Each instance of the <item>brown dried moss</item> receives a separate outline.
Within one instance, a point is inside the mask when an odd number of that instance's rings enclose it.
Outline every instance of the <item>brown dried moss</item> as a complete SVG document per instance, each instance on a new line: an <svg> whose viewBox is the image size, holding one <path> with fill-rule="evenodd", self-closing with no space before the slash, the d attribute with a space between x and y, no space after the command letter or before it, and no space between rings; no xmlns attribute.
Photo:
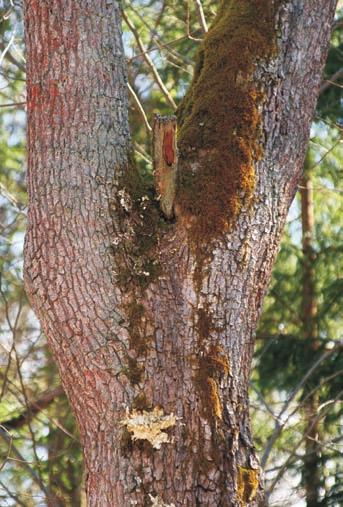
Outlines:
<svg viewBox="0 0 343 507"><path fill-rule="evenodd" d="M137 395L134 399L132 404L132 408L138 410L138 411L149 410L152 408L152 404L148 400L145 393L143 392Z"/></svg>
<svg viewBox="0 0 343 507"><path fill-rule="evenodd" d="M270 59L276 51L274 19L275 6L271 0L224 0L213 25L206 36L199 54L192 85L179 109L179 133L180 165L178 200L175 213L186 223L194 246L210 242L233 225L244 202L252 198L255 182L254 162L262 157L263 151L259 142L261 135L261 121L260 108L264 98L263 92L253 80L255 66L258 61Z"/></svg>
<svg viewBox="0 0 343 507"><path fill-rule="evenodd" d="M229 361L222 348L218 345L212 345L208 352L202 351L202 356L197 359L197 370L195 378L195 384L200 395L202 403L202 410L203 416L210 420L214 418L222 419L222 404L219 395L219 380L230 373Z"/></svg>
<svg viewBox="0 0 343 507"><path fill-rule="evenodd" d="M207 387L206 391L209 397L210 402L212 411L214 416L219 419L222 419L222 404L219 396L218 389L218 385L215 379L211 377L207 377L206 380Z"/></svg>
<svg viewBox="0 0 343 507"><path fill-rule="evenodd" d="M127 359L127 365L122 371L130 381L131 385L135 385L140 383L142 380L144 372L144 370L138 363L136 359L129 357Z"/></svg>
<svg viewBox="0 0 343 507"><path fill-rule="evenodd" d="M259 474L258 470L249 468L238 467L238 483L237 492L240 503L240 507L244 507L255 498L258 490L259 484Z"/></svg>
<svg viewBox="0 0 343 507"><path fill-rule="evenodd" d="M134 341L133 348L136 348L139 343L140 339L141 333L140 329L142 325L142 319L145 313L145 309L143 305L134 301L126 307L130 323L131 331L131 337Z"/></svg>
<svg viewBox="0 0 343 507"><path fill-rule="evenodd" d="M128 163L123 175L120 179L117 188L116 197L112 205L115 211L115 216L119 215L121 231L117 233L116 243L113 249L113 253L117 270L117 285L125 291L139 288L144 292L148 285L156 279L161 273L161 266L159 262L158 244L161 237L165 232L170 224L165 220L160 210L152 179L141 173L136 165L132 155L128 154Z"/></svg>
<svg viewBox="0 0 343 507"><path fill-rule="evenodd" d="M222 405L219 394L219 381L230 373L230 367L228 358L222 346L218 344L208 344L211 331L215 330L211 316L206 309L199 309L197 313L197 324L199 351L195 361L196 369L196 374L194 379L197 390L201 398L203 416L209 420L222 419Z"/></svg>

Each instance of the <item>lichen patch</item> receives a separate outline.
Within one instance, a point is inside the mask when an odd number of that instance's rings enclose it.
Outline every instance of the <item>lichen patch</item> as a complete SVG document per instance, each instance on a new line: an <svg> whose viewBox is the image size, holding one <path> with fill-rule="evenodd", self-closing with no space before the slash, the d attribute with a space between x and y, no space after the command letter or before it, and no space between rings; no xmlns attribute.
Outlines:
<svg viewBox="0 0 343 507"><path fill-rule="evenodd" d="M154 507L175 507L174 503L168 504L164 503L162 499L159 497L154 497L150 494L149 493L149 497L152 503L151 506Z"/></svg>
<svg viewBox="0 0 343 507"><path fill-rule="evenodd" d="M163 443L170 443L171 441L168 434L164 431L176 425L178 418L172 413L168 415L164 415L163 410L156 407L151 411L139 411L135 410L127 413L127 417L121 421L121 425L125 426L132 435L133 440L148 440L155 449L159 449Z"/></svg>

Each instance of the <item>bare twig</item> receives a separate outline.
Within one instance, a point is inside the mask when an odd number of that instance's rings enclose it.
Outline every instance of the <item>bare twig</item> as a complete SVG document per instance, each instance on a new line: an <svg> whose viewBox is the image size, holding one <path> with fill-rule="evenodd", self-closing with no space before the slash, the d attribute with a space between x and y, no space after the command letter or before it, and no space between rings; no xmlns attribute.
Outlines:
<svg viewBox="0 0 343 507"><path fill-rule="evenodd" d="M309 436L313 428L328 412L331 406L338 401L342 401L340 399L343 393L343 391L340 391L335 399L328 405L313 419L312 423L300 440L296 444L293 449L293 450L288 457L285 462L281 467L277 475L271 484L266 493L267 498L269 498L275 487L278 482L293 459L297 454L297 452L300 446Z"/></svg>
<svg viewBox="0 0 343 507"><path fill-rule="evenodd" d="M0 194L4 197L15 207L17 212L26 216L26 213L22 210L26 207L25 206L17 200L15 196L9 192L7 188L0 182Z"/></svg>
<svg viewBox="0 0 343 507"><path fill-rule="evenodd" d="M143 107L137 95L132 87L128 81L127 85L130 93L135 102L138 109L141 114L146 127L149 132L153 131L152 130L152 128L149 123L145 112Z"/></svg>
<svg viewBox="0 0 343 507"><path fill-rule="evenodd" d="M19 415L2 422L1 425L2 426L9 430L16 429L20 428L26 424L35 416L52 403L55 399L63 394L63 390L62 386L59 386L54 389L45 391L39 398L33 401L30 401L26 407L26 410Z"/></svg>
<svg viewBox="0 0 343 507"><path fill-rule="evenodd" d="M21 388L22 396L23 394L27 415L27 423L32 443L32 448L34 456L37 462L39 462L39 457L37 451L37 446L35 434L31 425L32 414L31 411L33 407L29 402L21 370L21 366L18 354L16 349L15 342L17 321L19 317L21 309L21 301L16 321L14 328L13 334L14 352L16 361L17 371ZM40 468L38 468L38 474L42 482L42 477Z"/></svg>
<svg viewBox="0 0 343 507"><path fill-rule="evenodd" d="M168 102L173 109L176 110L176 104L163 82L153 62L148 54L140 37L134 25L126 15L124 11L122 11L122 15L124 20L134 36L135 40L142 53L142 55L150 69L156 83L165 97Z"/></svg>
<svg viewBox="0 0 343 507"><path fill-rule="evenodd" d="M332 85L342 87L336 83L343 75L343 68L341 68L333 74L330 79L324 79L320 89L320 94L324 92L326 89Z"/></svg>
<svg viewBox="0 0 343 507"><path fill-rule="evenodd" d="M262 394L252 382L251 381L250 385L252 389L253 389L263 405L266 409L266 411L270 414L273 419L276 419L277 416L276 415L270 407L266 401Z"/></svg>
<svg viewBox="0 0 343 507"><path fill-rule="evenodd" d="M290 417L290 414L285 418L285 414L291 402L293 401L297 394L304 385L308 379L321 363L327 359L336 349L336 347L328 351L325 351L311 367L302 378L298 384L291 393L287 400L285 402L281 410L277 416L274 430L271 436L268 440L261 460L261 464L262 468L264 468L269 458L272 449L276 441L279 437L288 421Z"/></svg>
<svg viewBox="0 0 343 507"><path fill-rule="evenodd" d="M142 146L135 142L134 145L135 152L144 160L151 166L152 166L152 160L148 153L144 150Z"/></svg>
<svg viewBox="0 0 343 507"><path fill-rule="evenodd" d="M0 104L0 108L13 107L19 107L23 105L26 105L26 102L16 102L12 103Z"/></svg>
<svg viewBox="0 0 343 507"><path fill-rule="evenodd" d="M163 44L159 43L157 47L153 47L149 49L145 50L145 53L138 53L132 57L128 58L128 62L130 62L142 56L144 56L144 54L150 53L155 51L159 51L162 48L166 48L166 49L170 46L176 44L181 41L189 38L188 35L185 35ZM196 30L195 33L197 32ZM156 43L156 38L155 41Z"/></svg>
<svg viewBox="0 0 343 507"><path fill-rule="evenodd" d="M196 38L191 35L190 22L190 0L188 0L187 4L186 19L186 20L187 36L188 39L198 42L201 42L202 40L203 39Z"/></svg>
<svg viewBox="0 0 343 507"><path fill-rule="evenodd" d="M204 14L201 0L194 0L195 6L196 11L199 23L204 34L207 33L208 29L206 21Z"/></svg>
<svg viewBox="0 0 343 507"><path fill-rule="evenodd" d="M12 446L11 451L16 457L16 462L20 464L20 465L30 476L44 494L48 499L50 497L50 493L40 478L36 474L32 467L28 463L12 442ZM0 437L8 446L12 437L4 429L0 427ZM8 458L12 460L14 458Z"/></svg>
<svg viewBox="0 0 343 507"><path fill-rule="evenodd" d="M14 41L14 38L15 36L13 32L8 43L4 48L0 56L0 66L2 66L3 61L10 48Z"/></svg>
<svg viewBox="0 0 343 507"><path fill-rule="evenodd" d="M9 49L8 49L5 54L6 59L11 63L17 67L17 68L23 72L25 72L25 65L24 65L17 60L13 55ZM0 41L0 50L3 51L4 51L6 47L4 43L5 42Z"/></svg>
<svg viewBox="0 0 343 507"><path fill-rule="evenodd" d="M0 424L0 430L2 430L6 432L9 438L8 441L8 448L6 457L0 465L0 471L2 470L9 458L11 453L12 447L13 438L12 436L5 427Z"/></svg>
<svg viewBox="0 0 343 507"><path fill-rule="evenodd" d="M338 145L342 143L342 139L338 139L325 153L319 160L318 162L317 162L308 169L311 171L322 163L325 159Z"/></svg>
<svg viewBox="0 0 343 507"><path fill-rule="evenodd" d="M3 482L0 482L0 486L7 494L10 497L16 502L15 505L18 506L27 507L27 504L23 503L18 497L15 493L11 492Z"/></svg>
<svg viewBox="0 0 343 507"><path fill-rule="evenodd" d="M140 20L144 26L148 29L151 34L151 38L149 43L146 49L146 53L156 50L161 50L165 49L168 53L170 57L180 64L191 63L182 55L181 57L180 53L170 47L172 45L171 43L165 44L157 32L157 23L153 29L151 27L147 22L144 16L142 16L139 10L135 9L131 3L130 8ZM157 47L153 49L153 43L154 41Z"/></svg>

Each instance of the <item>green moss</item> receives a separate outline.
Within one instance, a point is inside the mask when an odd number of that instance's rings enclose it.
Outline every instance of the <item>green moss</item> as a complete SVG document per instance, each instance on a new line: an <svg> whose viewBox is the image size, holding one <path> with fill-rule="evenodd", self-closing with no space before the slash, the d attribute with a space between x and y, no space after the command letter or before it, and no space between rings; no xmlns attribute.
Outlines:
<svg viewBox="0 0 343 507"><path fill-rule="evenodd" d="M199 54L192 85L179 109L179 180L178 201L176 207L178 218L184 221L193 244L197 249L231 228L237 218L243 203L251 199L255 183L254 163L261 158L263 151L260 144L261 130L260 108L264 100L264 93L252 79L257 61L270 59L276 51L276 33L274 25L274 8L270 0L226 0L221 3L216 20L206 36Z"/></svg>
<svg viewBox="0 0 343 507"><path fill-rule="evenodd" d="M255 498L258 490L259 484L259 474L258 470L249 468L238 467L238 477L237 492L240 503L240 507L244 507Z"/></svg>

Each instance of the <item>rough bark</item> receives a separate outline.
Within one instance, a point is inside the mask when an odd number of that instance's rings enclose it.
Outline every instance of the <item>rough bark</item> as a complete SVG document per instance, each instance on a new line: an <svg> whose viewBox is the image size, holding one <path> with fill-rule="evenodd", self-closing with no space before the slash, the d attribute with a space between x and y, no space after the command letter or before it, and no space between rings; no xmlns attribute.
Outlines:
<svg viewBox="0 0 343 507"><path fill-rule="evenodd" d="M209 148L188 145L184 127L195 113L189 100L183 105L180 116L179 200L174 223L162 219L150 192L141 186L130 156L125 75L117 1L26 0L25 13L28 70L29 219L25 250L25 275L27 291L50 344L79 425L87 472L88 504L93 507L141 505L210 506L254 506L262 498L258 463L250 435L247 391L255 328L285 218L299 179L335 7L335 0L274 2L270 0L230 1L227 8L234 12L238 30L229 23L232 37L219 37L220 23L205 36L204 67L199 63L193 88L195 97L211 63L211 49L218 39L243 63L242 46L250 63L241 71L230 66L231 58L221 61L225 71L219 78L231 86L234 81L239 98L248 90L252 117L246 120L243 110L237 130L230 128L230 144L240 150L236 131L250 135L247 162L236 163L228 208L219 215L220 226L210 228L205 210L194 203L200 215L192 214L191 199L184 196L184 182L189 174L201 183L203 171L209 171ZM268 42L261 24L255 31L256 10L262 7L267 7ZM209 211L222 200L221 181L207 195ZM235 111L228 110L224 99L219 117L241 116L236 100ZM264 54L248 36L251 30L266 42ZM213 134L214 151L228 132ZM246 165L251 177L245 188L242 182ZM208 100L209 114L218 113ZM203 235L195 238L194 232L201 230Z"/></svg>

